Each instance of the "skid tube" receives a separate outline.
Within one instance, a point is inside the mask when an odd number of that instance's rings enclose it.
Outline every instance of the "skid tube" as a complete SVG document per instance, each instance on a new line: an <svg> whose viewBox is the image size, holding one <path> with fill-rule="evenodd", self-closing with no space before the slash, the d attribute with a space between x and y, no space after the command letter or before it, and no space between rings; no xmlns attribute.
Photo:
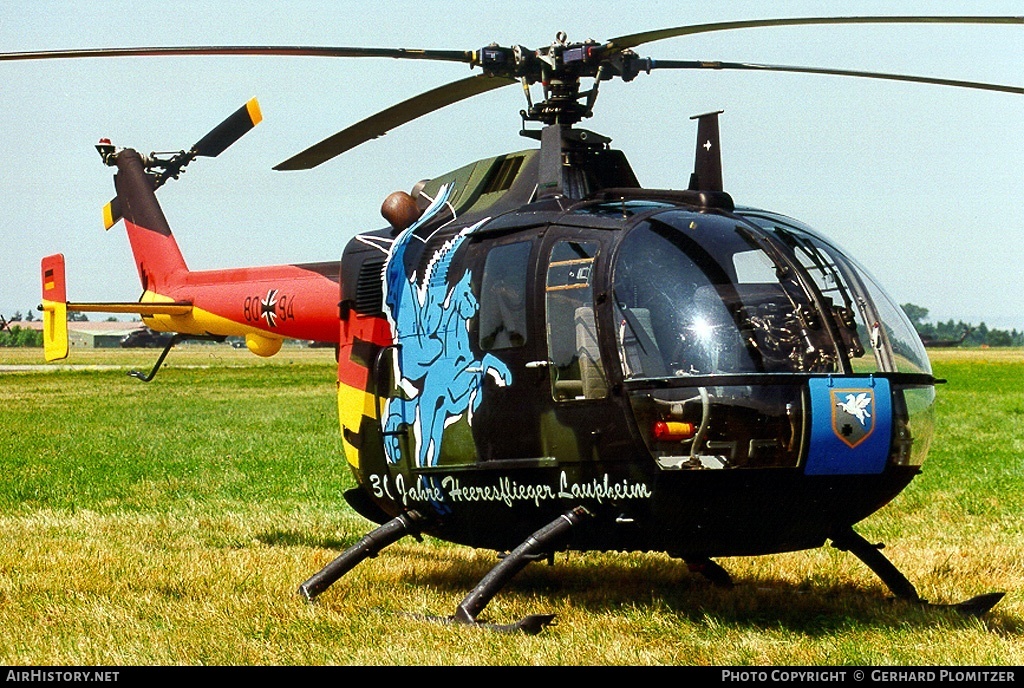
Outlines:
<svg viewBox="0 0 1024 688"><path fill-rule="evenodd" d="M731 589L734 585L730 574L719 564L706 557L694 558L684 558L684 562L690 572L700 574L714 585L721 588L727 589Z"/></svg>
<svg viewBox="0 0 1024 688"><path fill-rule="evenodd" d="M870 543L850 527L843 532L831 538L833 547L842 551L848 551L860 559L885 583L897 598L931 607L952 609L964 615L975 616L984 615L1002 599L1004 592L995 592L978 595L962 602L954 604L933 604L921 598L912 584L881 552L883 545Z"/></svg>

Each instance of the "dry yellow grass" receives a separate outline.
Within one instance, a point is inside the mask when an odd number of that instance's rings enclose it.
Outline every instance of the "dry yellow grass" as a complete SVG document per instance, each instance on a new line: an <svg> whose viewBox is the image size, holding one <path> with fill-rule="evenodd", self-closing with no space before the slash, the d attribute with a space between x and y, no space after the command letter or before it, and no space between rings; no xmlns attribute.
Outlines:
<svg viewBox="0 0 1024 688"><path fill-rule="evenodd" d="M888 555L929 600L951 603L991 589L1009 594L989 615L980 620L890 601L886 588L854 556L829 548L770 556L720 560L738 583L732 590L719 590L663 554L559 554L555 566L530 565L488 605L483 617L505 623L531 613L556 612L559 623L534 638L424 621L420 615L447 616L495 562L494 553L407 538L360 565L309 606L296 595L296 586L373 527L346 507L338 493L349 481L337 451L332 351L294 349L266 361L226 348L196 347L173 352L166 371L147 387L122 373L130 367L148 368L155 351L76 352L70 365L117 365L118 371L1 373L0 459L6 480L0 491L0 662L9 665L819 665L1024 665L1024 508L1018 407L1024 414L1024 389L995 401L976 385L1005 384L1024 372L1024 351L942 351L935 354L936 374L956 379L940 391L939 439L921 477L891 504L857 527L870 539L885 541ZM0 365L34 365L39 352L0 351ZM63 422L58 443L38 419L56 416ZM995 362L998 377L969 378L978 364ZM977 446L981 426L1004 445Z"/></svg>

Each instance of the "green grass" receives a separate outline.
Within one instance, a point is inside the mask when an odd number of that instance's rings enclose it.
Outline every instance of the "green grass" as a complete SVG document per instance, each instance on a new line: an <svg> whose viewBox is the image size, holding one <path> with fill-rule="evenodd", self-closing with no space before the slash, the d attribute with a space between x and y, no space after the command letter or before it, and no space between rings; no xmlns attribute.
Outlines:
<svg viewBox="0 0 1024 688"><path fill-rule="evenodd" d="M298 585L373 527L345 504L339 494L353 484L341 454L331 351L289 349L266 361L219 346L176 349L153 383L144 384L124 374L131 366L149 370L155 351L74 352L67 365L0 373L0 663L10 665L533 665L1022 665L1024 652L1024 351L936 352L936 375L950 380L938 390L937 437L923 472L895 501L857 527L869 540L886 542L888 555L928 600L951 603L990 590L1006 590L1007 597L982 620L893 601L879 580L853 556L830 548L763 557L720 559L738 583L732 590L719 590L663 554L562 554L553 566L528 566L486 607L484 617L505 623L531 613L556 612L559 623L538 636L507 635L426 621L416 615L447 616L495 563L494 553L407 538L365 561L309 606L295 593ZM39 364L40 351L0 350L0 364Z"/></svg>

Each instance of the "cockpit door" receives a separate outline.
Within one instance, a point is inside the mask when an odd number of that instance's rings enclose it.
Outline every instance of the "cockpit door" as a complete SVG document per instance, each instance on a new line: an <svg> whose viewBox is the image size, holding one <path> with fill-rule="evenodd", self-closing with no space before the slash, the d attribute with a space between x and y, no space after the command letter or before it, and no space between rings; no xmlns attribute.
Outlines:
<svg viewBox="0 0 1024 688"><path fill-rule="evenodd" d="M535 326L535 284L537 235L536 229L485 242L473 247L475 264L481 266L478 287L479 312L471 327L470 335L484 360L499 361L507 372L507 379L485 377L481 390L482 399L472 418L473 434L478 460L482 462L542 459L546 457L541 439L540 418L546 408L546 369L536 362L542 357L543 336Z"/></svg>
<svg viewBox="0 0 1024 688"><path fill-rule="evenodd" d="M602 304L607 304L606 283L602 272L607 269L608 244L604 238L569 228L552 228L542 251L541 272L537 283L543 284L544 318L547 350L545 363L548 370L547 402L550 410L542 419L542 440L550 452L566 462L581 461L627 460L633 457L633 444L621 399L611 392L607 367L611 327L602 318Z"/></svg>

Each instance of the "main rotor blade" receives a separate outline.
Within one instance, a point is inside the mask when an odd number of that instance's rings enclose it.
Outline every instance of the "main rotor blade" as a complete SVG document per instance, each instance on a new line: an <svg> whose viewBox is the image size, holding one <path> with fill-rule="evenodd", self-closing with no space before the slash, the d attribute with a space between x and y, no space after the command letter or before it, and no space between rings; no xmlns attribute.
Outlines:
<svg viewBox="0 0 1024 688"><path fill-rule="evenodd" d="M849 70L779 65L710 61L651 60L650 69L692 69L729 70L767 71L848 76L941 85L1020 94L1024 94L1024 87L929 77Z"/></svg>
<svg viewBox="0 0 1024 688"><path fill-rule="evenodd" d="M444 85L416 96L384 110L325 139L277 165L273 169L281 171L310 169L360 144L383 135L398 126L463 99L518 82L511 78L482 75L476 75Z"/></svg>
<svg viewBox="0 0 1024 688"><path fill-rule="evenodd" d="M100 48L41 51L10 52L0 53L0 61L111 57L234 55L264 55L330 57L379 57L460 62L471 63L472 51L342 47L288 46L173 46L168 47Z"/></svg>
<svg viewBox="0 0 1024 688"><path fill-rule="evenodd" d="M619 51L634 48L643 44L674 37L737 29L788 26L824 25L877 24L910 24L914 23L927 24L1024 24L1024 17L1017 16L861 16L859 17L814 17L750 20L733 21L691 25L643 32L612 39L606 43L606 48Z"/></svg>

